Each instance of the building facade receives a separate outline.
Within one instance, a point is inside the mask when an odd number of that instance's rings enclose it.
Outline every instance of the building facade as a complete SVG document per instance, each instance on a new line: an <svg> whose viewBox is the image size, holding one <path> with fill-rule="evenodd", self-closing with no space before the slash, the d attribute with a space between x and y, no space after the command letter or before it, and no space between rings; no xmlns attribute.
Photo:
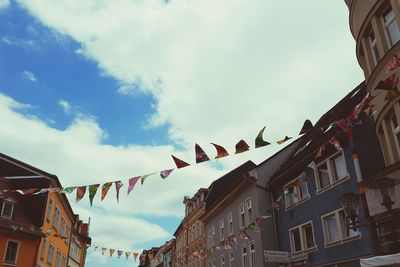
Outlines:
<svg viewBox="0 0 400 267"><path fill-rule="evenodd" d="M184 255L183 253L186 247L185 237L182 226L183 222L181 222L174 233L175 241L173 249L173 256L172 254L173 260L173 266L182 267L183 267L184 263Z"/></svg>
<svg viewBox="0 0 400 267"><path fill-rule="evenodd" d="M369 231L368 227L360 227L360 222L365 222L369 211L365 209L361 197L360 185L363 181L363 172L367 175L375 172L383 164L383 160L379 158L380 149L377 139L372 130L374 125L371 117L360 115L361 121L344 131L340 128L338 121L349 116L356 105L363 100L367 94L363 83L318 120L313 130L301 137L299 145L288 159L273 176L268 184L276 207L274 211L279 250L289 252L292 256L292 264L311 266L359 266L360 259L374 254L373 237ZM356 151L362 151L358 144L371 150L359 158ZM348 196L355 197L351 207L345 205ZM361 166L369 166L361 172Z"/></svg>
<svg viewBox="0 0 400 267"><path fill-rule="evenodd" d="M369 220L373 231L376 235L375 243L376 247L375 254L380 255L399 253L400 249L400 146L400 106L398 86L400 47L400 2L396 0L370 0L366 1L360 0L350 0L345 2L349 8L349 21L351 33L356 41L356 53L359 64L364 72L367 89L370 94L375 96L372 102L375 125L374 131L378 137L384 160L384 166L374 174L365 178L365 192L368 204Z"/></svg>
<svg viewBox="0 0 400 267"><path fill-rule="evenodd" d="M75 223L72 230L71 235L71 239L70 243L68 263L68 267L83 267L85 264L87 249L91 244L91 239L89 236L89 224L85 223L81 220L79 220L79 216L75 214Z"/></svg>

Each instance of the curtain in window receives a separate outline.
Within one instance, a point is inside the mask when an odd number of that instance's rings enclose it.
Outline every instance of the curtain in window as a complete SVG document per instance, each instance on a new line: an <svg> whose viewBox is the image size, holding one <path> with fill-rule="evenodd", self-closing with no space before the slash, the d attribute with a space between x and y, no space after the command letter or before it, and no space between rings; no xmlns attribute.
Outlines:
<svg viewBox="0 0 400 267"><path fill-rule="evenodd" d="M342 179L343 178L347 176L347 171L344 157L342 156L344 155L341 155L337 157L333 160L334 165L335 175L336 180Z"/></svg>
<svg viewBox="0 0 400 267"><path fill-rule="evenodd" d="M321 189L324 188L330 184L329 175L327 165L328 164L324 163L318 167L318 171L319 185Z"/></svg>
<svg viewBox="0 0 400 267"><path fill-rule="evenodd" d="M333 242L339 240L339 236L337 223L335 215L332 215L326 218L325 219L327 228L328 242Z"/></svg>

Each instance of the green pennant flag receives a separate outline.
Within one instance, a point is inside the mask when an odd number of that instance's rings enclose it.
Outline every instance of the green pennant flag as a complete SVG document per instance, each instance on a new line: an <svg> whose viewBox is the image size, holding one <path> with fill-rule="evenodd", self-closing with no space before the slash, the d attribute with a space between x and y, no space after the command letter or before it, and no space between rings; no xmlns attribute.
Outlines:
<svg viewBox="0 0 400 267"><path fill-rule="evenodd" d="M141 176L141 183L143 186L144 181L150 176L156 174L155 172L153 173Z"/></svg>
<svg viewBox="0 0 400 267"><path fill-rule="evenodd" d="M75 185L74 187L69 187L63 188L61 192L64 193L70 194L71 193L76 189Z"/></svg>
<svg viewBox="0 0 400 267"><path fill-rule="evenodd" d="M251 230L254 230L252 231L256 230L256 223L255 222L251 222L253 223L249 224L248 228Z"/></svg>
<svg viewBox="0 0 400 267"><path fill-rule="evenodd" d="M90 205L92 206L93 199L96 193L98 188L101 185L99 184L95 184L93 185L89 185L89 193Z"/></svg>
<svg viewBox="0 0 400 267"><path fill-rule="evenodd" d="M263 134L266 127L264 126L261 130L257 136L255 140L255 148L257 148L265 146L270 145L270 143L266 141L263 140Z"/></svg>

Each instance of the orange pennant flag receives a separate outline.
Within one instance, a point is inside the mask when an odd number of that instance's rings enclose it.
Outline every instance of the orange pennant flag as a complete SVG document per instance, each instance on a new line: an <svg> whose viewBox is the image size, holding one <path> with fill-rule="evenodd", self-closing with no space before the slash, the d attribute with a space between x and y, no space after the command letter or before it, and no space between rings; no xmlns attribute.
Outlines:
<svg viewBox="0 0 400 267"><path fill-rule="evenodd" d="M104 184L103 183L101 197L101 201L103 201L103 200L106 196L109 190L113 183L114 182L108 182Z"/></svg>
<svg viewBox="0 0 400 267"><path fill-rule="evenodd" d="M110 257L110 259L115 251L115 249L109 249Z"/></svg>
<svg viewBox="0 0 400 267"><path fill-rule="evenodd" d="M213 143L210 143L216 148L217 152L217 156L214 158L216 159L224 157L229 156L229 154L224 147L221 146Z"/></svg>

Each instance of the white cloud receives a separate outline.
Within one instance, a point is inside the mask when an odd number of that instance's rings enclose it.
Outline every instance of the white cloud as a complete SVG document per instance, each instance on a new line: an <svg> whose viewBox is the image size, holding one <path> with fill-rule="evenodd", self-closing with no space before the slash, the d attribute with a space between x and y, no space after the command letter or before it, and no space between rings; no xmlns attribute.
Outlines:
<svg viewBox="0 0 400 267"><path fill-rule="evenodd" d="M10 5L10 1L8 0L0 0L0 11L6 8Z"/></svg>
<svg viewBox="0 0 400 267"><path fill-rule="evenodd" d="M38 46L36 42L32 40L28 39L23 39L11 36L2 36L0 40L2 42L8 45L13 46L17 46L26 49L38 49Z"/></svg>
<svg viewBox="0 0 400 267"><path fill-rule="evenodd" d="M136 92L137 94L138 89L136 85L134 84L123 84L117 89L117 93L118 93L122 95L135 95Z"/></svg>
<svg viewBox="0 0 400 267"><path fill-rule="evenodd" d="M69 112L71 108L70 104L66 101L62 99L60 99L58 103L62 108L65 113L69 113Z"/></svg>
<svg viewBox="0 0 400 267"><path fill-rule="evenodd" d="M27 79L33 82L36 82L37 80L35 76L31 71L26 70L24 71L23 72L23 76Z"/></svg>

